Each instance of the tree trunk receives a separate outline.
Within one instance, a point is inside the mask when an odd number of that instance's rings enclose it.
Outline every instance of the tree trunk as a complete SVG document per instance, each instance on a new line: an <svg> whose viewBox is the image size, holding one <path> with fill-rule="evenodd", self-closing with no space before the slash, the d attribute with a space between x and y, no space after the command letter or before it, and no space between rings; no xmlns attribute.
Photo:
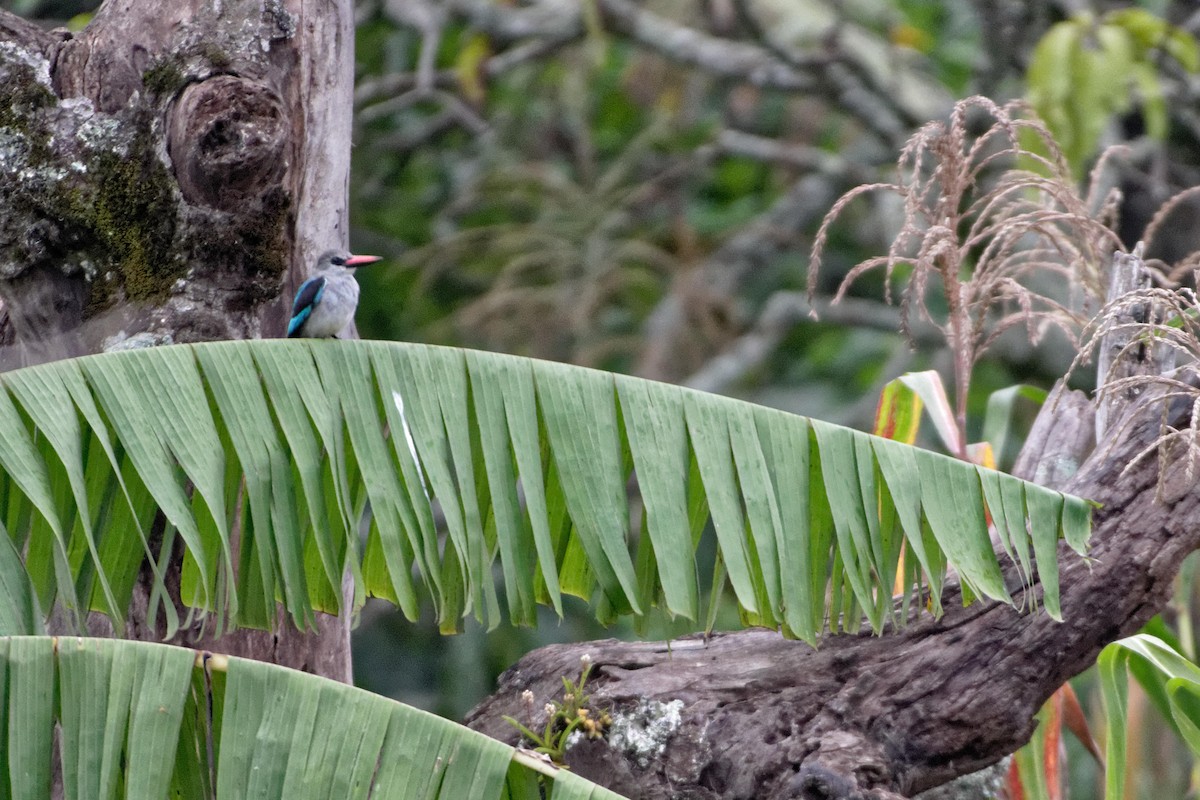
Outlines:
<svg viewBox="0 0 1200 800"><path fill-rule="evenodd" d="M287 301L318 253L331 246L345 246L353 69L352 3L305 0L107 0L81 34L45 31L0 10L0 235L1 367L8 368L79 354L160 344L283 335ZM343 680L350 680L348 621L325 617L315 633L243 631L217 640L190 630L183 643L281 663ZM136 638L159 639L156 625L135 617L129 630Z"/></svg>

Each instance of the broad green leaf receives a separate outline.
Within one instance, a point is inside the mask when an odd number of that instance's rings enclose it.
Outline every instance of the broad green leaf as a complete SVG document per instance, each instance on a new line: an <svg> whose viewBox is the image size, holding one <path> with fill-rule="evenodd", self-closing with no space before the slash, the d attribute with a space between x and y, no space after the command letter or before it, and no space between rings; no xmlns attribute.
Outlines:
<svg viewBox="0 0 1200 800"><path fill-rule="evenodd" d="M940 596L944 572L943 564L926 544L928 526L922 523L921 482L915 450L886 439L876 439L872 442L877 461L906 537L907 546L915 556L932 590L931 598L935 611L940 611Z"/></svg>
<svg viewBox="0 0 1200 800"><path fill-rule="evenodd" d="M845 571L845 576L860 605L869 612L876 608L871 570L872 566L872 545L869 527L869 517L875 513L874 496L864 497L859 477L858 456L854 432L814 420L813 427L822 455L823 476L837 535L839 556ZM872 614L871 621L876 628L882 624L882 618ZM886 591L890 596L890 585Z"/></svg>
<svg viewBox="0 0 1200 800"><path fill-rule="evenodd" d="M1171 26L1164 44L1165 49L1190 73L1200 72L1200 44L1193 34L1182 28Z"/></svg>
<svg viewBox="0 0 1200 800"><path fill-rule="evenodd" d="M75 409L68 404L54 403L52 399L66 393L57 371L45 370L39 372L21 371L8 376L7 385L29 415L38 431L44 435L63 466L75 507L71 514L80 516L84 522L80 527L92 563L99 563L100 555L96 540L92 533L83 448L85 442ZM105 608L115 613L120 607L116 601L106 571L102 569L98 571L99 585L105 601ZM115 621L118 632L123 630L123 619L117 617ZM69 528L64 519L64 528Z"/></svg>
<svg viewBox="0 0 1200 800"><path fill-rule="evenodd" d="M1101 651L1098 661L1101 693L1105 710L1105 755L1106 761L1105 790L1105 800L1121 800L1124 796L1126 757L1126 742L1128 691L1126 668L1128 653L1118 646L1110 645Z"/></svg>
<svg viewBox="0 0 1200 800"><path fill-rule="evenodd" d="M471 375L476 414L482 442L482 453L490 484L494 523L496 527L510 619L526 624L533 624L535 615L535 568L539 554L531 530L525 525L521 515L515 459L512 451L506 404L507 400L496 379L503 371L492 362L469 353L467 363ZM552 559L552 550L546 550L547 556Z"/></svg>
<svg viewBox="0 0 1200 800"><path fill-rule="evenodd" d="M996 391L989 395L983 423L983 439L991 444L996 464L1006 465L1005 457L1010 445L1010 433L1014 416L1018 403L1023 401L1039 408L1047 399L1047 392L1041 388L1024 384L1017 384Z"/></svg>
<svg viewBox="0 0 1200 800"><path fill-rule="evenodd" d="M330 798L426 798L430 800L510 800L507 786L525 787L524 797L570 797L621 800L619 796L563 770L522 758L514 748L451 722L350 686L267 663L224 657L198 659L196 652L172 646L110 639L17 637L0 639L0 795L25 800L51 800L53 772L60 762L65 797L93 800L165 797L204 798L213 796L210 777L215 778L215 797L285 797L289 800L326 800ZM55 742L56 725L61 737L61 762Z"/></svg>
<svg viewBox="0 0 1200 800"><path fill-rule="evenodd" d="M520 480L520 485L528 511L527 523L532 534L539 571L551 604L561 617L561 595L547 508L545 480L541 457L537 408L532 371L529 362L513 359L498 359L490 354L468 352L468 362L473 368L473 390L478 395L499 394L503 399L506 425ZM494 492L503 491L506 487L493 487Z"/></svg>
<svg viewBox="0 0 1200 800"><path fill-rule="evenodd" d="M688 443L681 391L671 386L621 377L616 382L628 433L634 465L639 477L647 519L646 533L654 545L654 552L667 554L690 553L692 549L687 498ZM660 565L662 588L668 610L695 621L699 614L699 588L694 560L669 557Z"/></svg>
<svg viewBox="0 0 1200 800"><path fill-rule="evenodd" d="M1130 34L1136 44L1140 58L1152 57L1154 49L1161 48L1165 50L1190 72L1200 71L1200 47L1193 36L1185 30L1170 24L1165 20L1144 9L1134 8L1113 10L1104 16L1104 23L1122 28Z"/></svg>
<svg viewBox="0 0 1200 800"><path fill-rule="evenodd" d="M713 525L721 552L723 564L738 600L745 609L753 613L758 611L749 544L746 540L744 513L737 490L728 419L723 415L716 399L689 391L685 396L685 410L690 440L712 516Z"/></svg>
<svg viewBox="0 0 1200 800"><path fill-rule="evenodd" d="M201 535L201 525L197 522L186 489L177 478L174 461L164 440L171 435L155 422L163 413L143 401L144 393L139 390L140 382L129 373L133 365L122 358L79 360L88 384L112 426L114 434L169 523L179 530L199 573L200 585L198 591L185 594L185 600L207 606L211 604L222 605L216 595L217 580L216 571L224 567L227 577L235 573L227 536L217 543ZM163 372L179 367L178 359L174 356L160 365ZM222 494L214 488L211 473L205 482L208 492ZM231 616L236 613L236 597L228 610ZM213 440L205 445L208 449L218 444L213 430ZM187 449L180 442L178 449Z"/></svg>
<svg viewBox="0 0 1200 800"><path fill-rule="evenodd" d="M964 452L964 442L940 376L936 371L929 370L921 372L904 374L898 379L920 398L944 445L948 452L957 455Z"/></svg>
<svg viewBox="0 0 1200 800"><path fill-rule="evenodd" d="M491 559L482 529L483 523L476 482L470 433L471 427L468 405L468 386L464 355L460 352L440 348L424 350L417 354L426 382L441 388L438 398L444 433L454 467L455 493L453 502L460 507L467 535L466 548L458 554L467 566L466 574L475 614L482 623L497 619L498 611L493 582L482 579L489 574ZM443 509L452 499L442 497Z"/></svg>
<svg viewBox="0 0 1200 800"><path fill-rule="evenodd" d="M746 511L749 535L756 562L756 582L759 586L759 609L760 623L776 627L775 611L781 607L780 541L784 535L779 505L772 484L772 476L759 438L752 407L748 407L730 417L730 437L738 481Z"/></svg>
<svg viewBox="0 0 1200 800"><path fill-rule="evenodd" d="M1156 683L1167 703L1171 722L1195 755L1200 755L1200 668L1159 638L1146 634L1140 634L1109 644L1101 653L1098 660L1102 695L1105 708L1106 800L1121 800L1124 796L1126 761L1126 739L1128 704L1127 671L1132 673L1135 662L1148 668L1139 674L1139 680Z"/></svg>
<svg viewBox="0 0 1200 800"><path fill-rule="evenodd" d="M535 366L537 391L546 422L550 445L569 510L590 565L606 595L617 606L628 604L638 611L635 571L626 545L629 523L615 404L615 388L612 377L589 370L576 370L546 362Z"/></svg>
<svg viewBox="0 0 1200 800"><path fill-rule="evenodd" d="M1166 134L1167 121L1160 78L1164 51L1191 73L1200 68L1200 47L1193 36L1142 9L1119 9L1098 18L1087 12L1051 26L1034 50L1027 73L1029 100L1061 146L1074 172L1080 176L1087 161L1094 155L1102 134L1114 114L1126 111L1135 101L1141 104L1149 135L1162 139Z"/></svg>
<svg viewBox="0 0 1200 800"><path fill-rule="evenodd" d="M22 638L0 639L0 671L4 677L4 715L3 742L0 749L6 756L3 762L5 783L13 798L46 798L50 797L56 687L53 642L50 638Z"/></svg>
<svg viewBox="0 0 1200 800"><path fill-rule="evenodd" d="M897 378L887 383L881 392L876 411L873 433L877 436L910 445L914 443L920 426L920 415L924 405L921 398L904 380Z"/></svg>
<svg viewBox="0 0 1200 800"><path fill-rule="evenodd" d="M1058 577L1056 563L1057 538L1046 535L1045 525L1053 519L1061 518L1063 501L1061 495L1041 487L1031 485L1026 488L1026 506L1031 522L1033 551L1038 565L1038 575L1043 588L1043 601L1047 613L1054 619L1061 619L1058 598Z"/></svg>
<svg viewBox="0 0 1200 800"><path fill-rule="evenodd" d="M1123 111L1131 104L1130 77L1135 61L1134 44L1128 32L1119 27L1101 24L1089 35L1085 34L1071 55L1069 66L1072 90L1068 100L1068 110L1072 126L1072 135L1069 148L1064 145L1064 151L1071 165L1081 165L1095 151L1100 137L1112 114Z"/></svg>
<svg viewBox="0 0 1200 800"><path fill-rule="evenodd" d="M1167 681L1166 687L1171 704L1172 715L1188 746L1194 754L1200 754L1200 684L1186 678L1173 678Z"/></svg>
<svg viewBox="0 0 1200 800"><path fill-rule="evenodd" d="M0 515L10 542L0 542L0 626L33 633L49 599L83 612L85 605L123 614L143 565L149 561L151 614L162 608L170 632L180 624L165 577L175 547L183 549L182 595L190 619L216 614L216 627L274 625L278 601L298 624L311 624L315 611L342 610L342 577L348 572L357 608L368 593L390 599L415 618L428 601L444 629L456 629L467 612L494 626L501 616L497 580L503 583L511 620L533 622L535 602L560 608L562 591L593 599L600 618L647 613L652 605L699 621L701 580L714 586L716 603L728 578L746 621L773 626L815 642L832 611L846 630L857 630L863 613L877 631L891 614L892 578L929 586L935 614L947 560L963 575L969 593L1008 599L986 529L989 510L1025 581L1040 573L1048 610L1057 611L1057 540L1081 551L1089 531L1088 503L884 439L729 399L627 377L508 356L405 344L287 340L212 343L89 357L7 373L0 383ZM697 576L696 553L711 522L717 548L714 575ZM921 568L899 565L902 542ZM157 514L163 543L149 545ZM631 495L644 505L631 520Z"/></svg>
<svg viewBox="0 0 1200 800"><path fill-rule="evenodd" d="M60 639L58 654L64 784L67 797L113 798L119 780L126 788L126 797L165 797L170 783L183 708L192 673L194 653L181 648L83 638Z"/></svg>
<svg viewBox="0 0 1200 800"><path fill-rule="evenodd" d="M299 519L290 466L283 456L283 442L273 422L261 381L256 377L251 353L235 351L217 352L202 350L197 353L223 422L227 427L240 467L254 520L258 558L265 596L273 602L276 592L276 580L294 624L302 629L311 625L309 596L302 558Z"/></svg>
<svg viewBox="0 0 1200 800"><path fill-rule="evenodd" d="M382 397L382 405L388 421L393 456L399 467L403 489L394 499L411 551L435 599L435 604L440 608L443 595L438 539L430 505L430 490L420 466L417 447L401 388L402 382L398 365L390 353L377 350L372 352L372 361ZM384 554L384 560L395 559L397 554ZM399 564L392 564L391 569L399 568Z"/></svg>
<svg viewBox="0 0 1200 800"><path fill-rule="evenodd" d="M972 515L960 522L955 521L956 509L984 507L979 478L973 465L970 472L957 469L958 462L948 457L916 450L916 460L921 477L922 505L934 536L949 560L959 571L964 581L976 593L1007 602L1012 602L991 547L983 515ZM1054 603L1056 608L1057 589L1055 585ZM1051 600L1046 600L1047 608L1051 608Z"/></svg>
<svg viewBox="0 0 1200 800"><path fill-rule="evenodd" d="M20 416L14 401L7 392L0 391L0 466L38 512L43 523L41 539L30 546L32 550L38 545L51 553L54 587L66 609L77 616L82 609L76 594L67 555L67 533L58 515L47 468ZM50 585L37 586L49 598Z"/></svg>
<svg viewBox="0 0 1200 800"><path fill-rule="evenodd" d="M343 518L327 507L322 474L321 446L293 381L303 377L303 370L297 368L298 363L306 363L310 370L312 366L310 359L286 361L271 349L252 353L271 405L280 409L275 415L292 457L293 490L303 502L303 507L311 520L327 520L328 524L309 527L305 540L308 582L315 596L332 601L317 607L335 614L341 607L341 579L344 559L338 555L345 545L338 545L346 536Z"/></svg>
<svg viewBox="0 0 1200 800"><path fill-rule="evenodd" d="M979 473L986 503L1000 543L1005 553L1013 559L1024 585L1030 586L1034 578L1031 571L1029 556L1029 538L1025 524L1026 514L1023 488L1021 482L1002 473L980 468Z"/></svg>
<svg viewBox="0 0 1200 800"><path fill-rule="evenodd" d="M30 577L23 567L20 555L16 550L8 533L0 528L0 636L43 632L42 617Z"/></svg>
<svg viewBox="0 0 1200 800"><path fill-rule="evenodd" d="M791 633L813 644L819 632L819 620L814 624L815 615L823 608L823 597L814 596L815 583L824 591L824 561L814 550L823 546L821 534L804 538L789 535L790 531L808 530L813 534L815 526L810 523L812 507L810 493L800 489L808 482L810 450L808 425L796 425L785 413L760 409L755 416L759 441L767 463L775 505L778 509L777 538L781 574L786 577L782 582L783 617ZM817 573L813 571L813 563L822 564Z"/></svg>
<svg viewBox="0 0 1200 800"><path fill-rule="evenodd" d="M1038 115L1061 143L1065 144L1071 130L1068 112L1068 101L1072 90L1070 62L1083 34L1082 26L1074 19L1053 24L1035 46L1026 73L1029 99Z"/></svg>

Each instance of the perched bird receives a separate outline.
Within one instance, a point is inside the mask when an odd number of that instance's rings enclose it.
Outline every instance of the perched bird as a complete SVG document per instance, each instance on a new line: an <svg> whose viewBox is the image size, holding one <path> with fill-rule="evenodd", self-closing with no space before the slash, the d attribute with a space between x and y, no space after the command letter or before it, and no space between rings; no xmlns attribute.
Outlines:
<svg viewBox="0 0 1200 800"><path fill-rule="evenodd" d="M301 285L295 297L287 337L318 338L334 337L353 319L359 298L359 287L353 275L354 268L379 261L381 257L352 255L342 250L331 250L324 253L317 262L316 274Z"/></svg>

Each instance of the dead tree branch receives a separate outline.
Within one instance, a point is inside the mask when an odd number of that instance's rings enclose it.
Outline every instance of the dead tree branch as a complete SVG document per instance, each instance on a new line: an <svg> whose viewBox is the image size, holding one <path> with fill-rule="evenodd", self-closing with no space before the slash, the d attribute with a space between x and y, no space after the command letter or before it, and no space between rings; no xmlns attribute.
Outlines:
<svg viewBox="0 0 1200 800"><path fill-rule="evenodd" d="M1064 681L1090 666L1103 646L1138 629L1167 602L1179 563L1200 544L1200 493L1193 488L1156 502L1157 465L1151 459L1122 475L1128 461L1158 435L1164 409L1159 393L1150 391L1131 408L1120 439L1085 461L1077 449L1091 437L1077 435L1090 427L1090 404L1080 395L1047 407L1041 429L1053 432L1038 445L1061 462L1082 465L1060 488L1100 501L1089 561L1062 554L1063 622L996 603L957 606L954 590L944 600L947 615L878 637L868 635L829 637L818 650L768 631L753 630L665 643L607 641L549 647L533 652L502 676L498 692L470 714L470 724L492 735L513 739L501 715L521 716L521 691L532 690L538 704L561 690L561 676L578 673L578 658L586 652L598 667L589 685L598 704L626 711L647 704L681 703L681 718L657 757L617 750L592 741L570 751L568 761L578 772L636 798L888 798L911 795L994 763L1029 739L1038 708ZM1176 423L1191 411L1188 402L1170 401L1167 417ZM1009 586L1019 595L1020 584L1014 577Z"/></svg>

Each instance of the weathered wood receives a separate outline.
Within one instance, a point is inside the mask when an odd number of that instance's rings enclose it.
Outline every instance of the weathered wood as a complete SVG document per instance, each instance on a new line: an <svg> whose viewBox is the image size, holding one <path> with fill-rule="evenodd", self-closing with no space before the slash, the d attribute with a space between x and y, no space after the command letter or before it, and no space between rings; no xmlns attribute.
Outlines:
<svg viewBox="0 0 1200 800"><path fill-rule="evenodd" d="M1097 350L1097 386L1102 387L1132 376L1160 374L1156 348L1138 347L1132 352L1128 351L1129 346L1140 333L1136 326L1149 320L1152 311L1148 302L1121 309L1115 321L1119 325L1102 337ZM1147 289L1150 285L1150 275L1142 260L1144 245L1140 242L1131 253L1117 252L1113 254L1109 277L1107 304L1117 303L1127 295ZM1134 385L1124 390L1107 392L1098 401L1095 416L1095 434L1097 441L1103 440L1112 423L1142 390Z"/></svg>
<svg viewBox="0 0 1200 800"><path fill-rule="evenodd" d="M47 32L0 10L0 231L0 344L0 369L101 350L166 343L283 335L288 298L320 251L348 243L347 207L353 68L353 3L310 0L106 0L82 33ZM322 618L319 633L298 633L283 625L278 634L244 631L217 640L196 629L181 636L182 643L268 660L349 681L349 619ZM138 615L136 598L129 629L139 638L158 638L162 633Z"/></svg>
<svg viewBox="0 0 1200 800"><path fill-rule="evenodd" d="M0 41L11 45L0 52L0 107L13 109L0 117L0 199L9 211L0 230L0 297L10 313L14 343L26 346L7 366L112 346L115 338L148 343L280 335L285 320L283 296L305 278L304 269L322 249L345 244L353 68L352 4L296 0L286 3L187 1L164 5L150 0L108 0L81 34L48 33L0 11ZM35 301L49 270L72 284L55 292L80 299L55 310ZM57 350L44 343L71 339Z"/></svg>
<svg viewBox="0 0 1200 800"><path fill-rule="evenodd" d="M1035 712L1063 682L1092 664L1103 645L1136 631L1167 602L1179 563L1200 544L1200 494L1193 486L1155 502L1157 466L1151 458L1124 474L1129 459L1158 435L1162 404L1143 396L1118 442L1097 457L1084 460L1062 488L1100 502L1088 561L1062 550L1062 624L1046 616L987 601L962 608L953 589L945 597L946 616L878 637L869 635L828 637L818 650L770 631L754 630L665 643L608 641L546 647L530 654L502 676L498 691L470 714L469 725L496 737L516 741L502 714L526 720L530 712L520 693L532 690L535 710L561 692L561 676L577 677L584 652L596 663L589 686L597 706L624 716L648 701L660 710L681 700L680 719L661 754L639 765L637 753L592 741L568 751L568 763L581 774L635 798L878 798L907 796L994 763L1023 744L1033 732ZM1092 425L1087 408L1075 399L1045 408L1051 420L1042 427L1078 444L1078 428ZM1177 423L1189 413L1186 402L1176 401L1169 416ZM1078 445L1050 442L1046 450L1062 456ZM1010 571L1009 586L1020 601L1022 594Z"/></svg>
<svg viewBox="0 0 1200 800"><path fill-rule="evenodd" d="M1078 471L1083 460L1095 448L1093 403L1083 392L1066 390L1065 381L1060 381L1049 394L1044 404L1046 411L1037 416L1013 468L1013 475L1045 486L1062 487Z"/></svg>

